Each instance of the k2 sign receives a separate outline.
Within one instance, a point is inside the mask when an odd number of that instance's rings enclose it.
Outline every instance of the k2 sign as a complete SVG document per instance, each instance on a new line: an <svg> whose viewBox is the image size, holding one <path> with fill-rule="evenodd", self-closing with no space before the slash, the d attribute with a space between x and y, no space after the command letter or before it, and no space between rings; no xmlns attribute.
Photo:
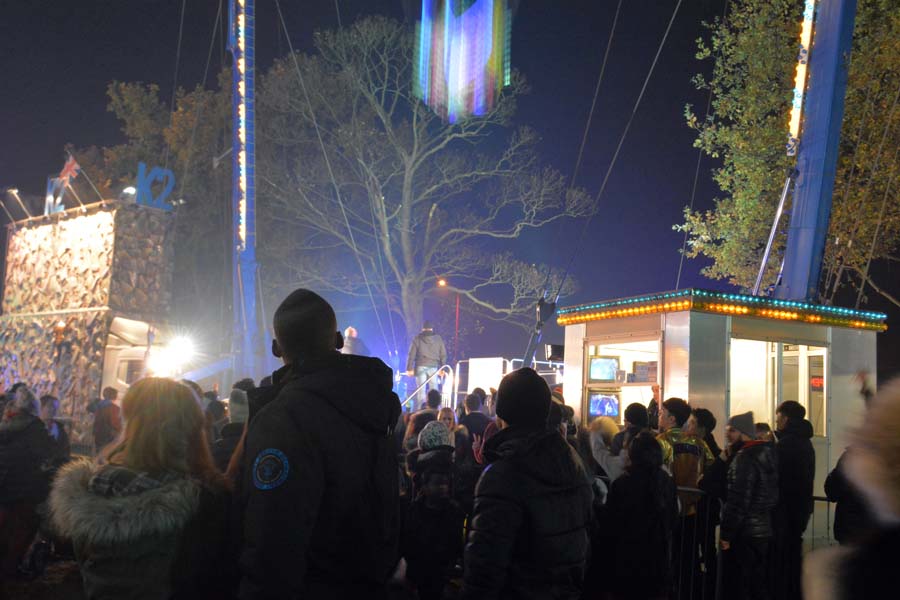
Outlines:
<svg viewBox="0 0 900 600"><path fill-rule="evenodd" d="M136 202L142 205L167 211L172 211L172 206L166 200L173 190L175 183L175 178L173 172L169 169L163 169L159 167L152 168L148 174L146 163L140 162L138 166L138 171L136 189ZM154 197L152 188L155 183L159 183L163 184L162 190L158 195Z"/></svg>

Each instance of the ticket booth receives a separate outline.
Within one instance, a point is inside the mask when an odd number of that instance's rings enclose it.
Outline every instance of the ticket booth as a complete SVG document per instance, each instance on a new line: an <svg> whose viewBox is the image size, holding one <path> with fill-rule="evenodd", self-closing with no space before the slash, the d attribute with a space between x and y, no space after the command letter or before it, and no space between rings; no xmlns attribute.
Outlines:
<svg viewBox="0 0 900 600"><path fill-rule="evenodd" d="M852 377L861 370L876 373L876 333L887 329L883 313L692 289L565 307L558 312L558 323L565 328L564 395L584 425L599 416L608 415L621 423L624 408L634 401L647 405L653 397L653 385L659 385L661 398L682 397L694 406L710 409L718 420L716 438L723 443L725 422L731 415L753 410L755 421L774 425L775 409L783 401L794 400L803 405L813 426L817 464L815 493L822 496L824 479L846 446L847 429L858 422L864 408Z"/></svg>

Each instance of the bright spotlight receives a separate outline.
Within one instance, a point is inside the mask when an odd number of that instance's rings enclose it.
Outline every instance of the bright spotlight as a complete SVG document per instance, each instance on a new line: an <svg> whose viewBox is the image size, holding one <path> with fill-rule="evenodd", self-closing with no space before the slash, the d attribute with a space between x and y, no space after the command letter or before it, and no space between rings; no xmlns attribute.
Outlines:
<svg viewBox="0 0 900 600"><path fill-rule="evenodd" d="M195 356L195 347L191 339L183 336L174 338L164 346L152 348L147 363L147 370L153 375L161 377L172 377L184 371Z"/></svg>
<svg viewBox="0 0 900 600"><path fill-rule="evenodd" d="M437 281L437 285L440 287L446 287L447 285L447 281L444 279L442 278Z"/></svg>
<svg viewBox="0 0 900 600"><path fill-rule="evenodd" d="M146 367L149 374L158 377L171 377L175 375L175 366L165 348L159 348L151 351L148 357Z"/></svg>
<svg viewBox="0 0 900 600"><path fill-rule="evenodd" d="M175 337L168 345L168 348L176 360L182 364L185 364L191 361L194 357L195 351L194 345L191 339L183 336Z"/></svg>

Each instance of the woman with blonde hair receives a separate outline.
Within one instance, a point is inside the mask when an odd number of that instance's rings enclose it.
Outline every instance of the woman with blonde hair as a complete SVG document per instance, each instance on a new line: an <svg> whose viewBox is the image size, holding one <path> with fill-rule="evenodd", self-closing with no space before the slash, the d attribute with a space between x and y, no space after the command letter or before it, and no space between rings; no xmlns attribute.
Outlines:
<svg viewBox="0 0 900 600"><path fill-rule="evenodd" d="M227 514L229 499L228 481L215 468L205 436L205 418L191 389L170 379L146 378L131 386L121 404L126 425L122 439L109 455L108 463L101 467L85 459L63 466L56 478L50 496L51 519L59 535L72 540L82 576L87 598L227 598L229 582L222 574L230 571L225 561Z"/></svg>
<svg viewBox="0 0 900 600"><path fill-rule="evenodd" d="M461 437L466 439L459 441L464 442L468 440L468 431L465 426L457 424L455 411L450 407L442 407L438 412L438 416L437 420L445 424L448 428L450 432L450 445L457 447L457 437Z"/></svg>
<svg viewBox="0 0 900 600"><path fill-rule="evenodd" d="M625 473L627 453L627 445L630 439L626 439L626 448L618 455L613 455L610 449L614 438L619 431L618 426L612 418L603 416L595 419L589 424L591 453L594 459L607 475L610 483Z"/></svg>

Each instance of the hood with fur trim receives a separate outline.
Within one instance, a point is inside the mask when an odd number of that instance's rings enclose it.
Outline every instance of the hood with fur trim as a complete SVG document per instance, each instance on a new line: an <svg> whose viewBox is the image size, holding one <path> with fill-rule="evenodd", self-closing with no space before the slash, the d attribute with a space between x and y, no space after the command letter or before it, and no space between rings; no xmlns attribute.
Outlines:
<svg viewBox="0 0 900 600"><path fill-rule="evenodd" d="M56 476L49 499L51 518L55 528L60 534L76 543L91 546L105 546L126 544L151 537L177 535L197 512L200 505L201 484L188 478L165 483L159 487L128 496L102 497L89 490L89 482L100 468L88 460L81 459L63 466Z"/></svg>

